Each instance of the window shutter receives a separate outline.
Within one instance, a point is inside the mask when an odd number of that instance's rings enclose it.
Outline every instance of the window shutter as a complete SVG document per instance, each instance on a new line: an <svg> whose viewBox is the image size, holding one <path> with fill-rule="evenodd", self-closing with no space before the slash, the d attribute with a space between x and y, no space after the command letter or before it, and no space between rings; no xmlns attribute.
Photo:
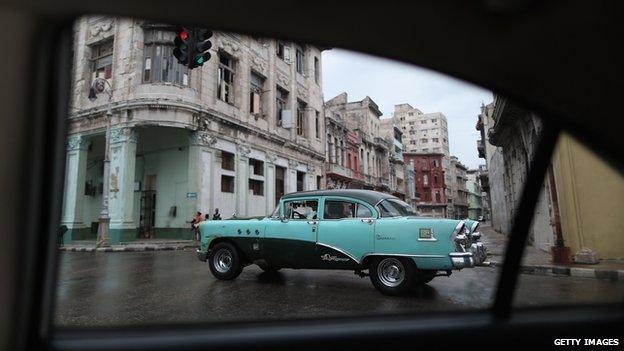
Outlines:
<svg viewBox="0 0 624 351"><path fill-rule="evenodd" d="M292 110L281 110L282 123L282 127L289 129L293 127L293 115Z"/></svg>
<svg viewBox="0 0 624 351"><path fill-rule="evenodd" d="M225 97L226 89L224 81L221 81L219 87L219 94L218 98L225 101Z"/></svg>
<svg viewBox="0 0 624 351"><path fill-rule="evenodd" d="M284 46L284 61L288 63L291 63L291 51L290 47L286 46Z"/></svg>
<svg viewBox="0 0 624 351"><path fill-rule="evenodd" d="M259 94L254 92L253 95L253 102L252 100L253 105L253 109L252 113L256 115L260 113L260 96Z"/></svg>

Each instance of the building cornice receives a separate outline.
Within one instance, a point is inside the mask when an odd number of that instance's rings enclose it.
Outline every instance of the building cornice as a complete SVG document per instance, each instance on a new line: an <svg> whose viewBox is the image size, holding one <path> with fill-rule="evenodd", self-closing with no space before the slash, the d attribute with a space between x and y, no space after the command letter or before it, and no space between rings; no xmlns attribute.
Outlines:
<svg viewBox="0 0 624 351"><path fill-rule="evenodd" d="M112 103L112 110L113 114L118 114L122 112L130 110L151 109L170 109L187 112L195 116L194 121L204 118L207 118L259 137L266 140L294 150L300 153L321 161L325 161L325 155L310 149L309 145L302 145L277 135L272 134L248 123L238 120L212 109L206 109L197 104L187 102L170 100L158 98L156 99L143 98ZM174 121L166 121L132 120L124 124L130 127L154 125L182 128L193 130L199 130L198 123L182 123ZM106 111L106 105L88 109L84 109L70 114L69 119L69 123L78 122L83 119L92 119L98 117L103 117Z"/></svg>

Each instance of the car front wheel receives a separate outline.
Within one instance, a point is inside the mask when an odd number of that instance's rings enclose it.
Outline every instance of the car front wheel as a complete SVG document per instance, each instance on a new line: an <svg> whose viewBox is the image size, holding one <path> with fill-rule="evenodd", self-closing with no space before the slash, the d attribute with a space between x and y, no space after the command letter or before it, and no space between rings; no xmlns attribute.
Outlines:
<svg viewBox="0 0 624 351"><path fill-rule="evenodd" d="M374 259L370 267L369 272L370 278L374 286L382 293L388 295L402 295L408 292L414 284L416 276L416 268L414 262L408 258L386 257L380 257Z"/></svg>
<svg viewBox="0 0 624 351"><path fill-rule="evenodd" d="M223 280L231 280L236 278L242 272L243 266L240 254L234 245L226 242L215 244L210 252L208 261L211 273L218 279Z"/></svg>

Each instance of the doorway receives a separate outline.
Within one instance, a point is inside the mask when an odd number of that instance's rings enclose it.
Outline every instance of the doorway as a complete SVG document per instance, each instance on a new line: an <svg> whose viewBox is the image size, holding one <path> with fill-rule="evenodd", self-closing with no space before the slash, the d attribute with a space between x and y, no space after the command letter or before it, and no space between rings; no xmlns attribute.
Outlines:
<svg viewBox="0 0 624 351"><path fill-rule="evenodd" d="M284 179L285 179L286 168L278 166L276 166L275 187L275 204L277 205L284 194L285 187L285 183Z"/></svg>
<svg viewBox="0 0 624 351"><path fill-rule="evenodd" d="M139 238L144 239L149 239L154 238L155 215L156 207L156 175L147 175L146 190L141 192L140 209Z"/></svg>

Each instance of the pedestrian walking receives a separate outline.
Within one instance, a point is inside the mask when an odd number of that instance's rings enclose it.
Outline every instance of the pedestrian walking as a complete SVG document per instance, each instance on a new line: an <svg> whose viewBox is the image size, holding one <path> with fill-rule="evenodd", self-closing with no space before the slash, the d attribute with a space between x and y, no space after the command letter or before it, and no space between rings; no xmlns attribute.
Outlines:
<svg viewBox="0 0 624 351"><path fill-rule="evenodd" d="M68 230L67 226L65 225L61 225L58 230L57 233L57 238L59 248L64 246L64 241L63 239L64 235Z"/></svg>

